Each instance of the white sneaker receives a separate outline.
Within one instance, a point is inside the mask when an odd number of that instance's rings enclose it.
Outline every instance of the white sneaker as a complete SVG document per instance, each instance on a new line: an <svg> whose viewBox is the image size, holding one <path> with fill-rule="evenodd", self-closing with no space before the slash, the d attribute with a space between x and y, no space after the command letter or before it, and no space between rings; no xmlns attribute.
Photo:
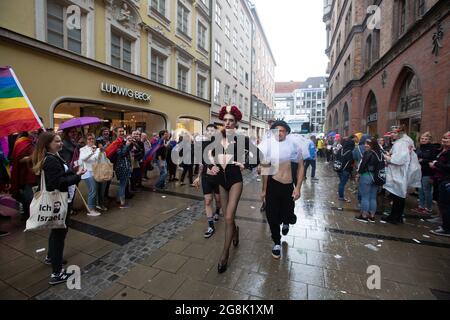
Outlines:
<svg viewBox="0 0 450 320"><path fill-rule="evenodd" d="M436 217L436 218L426 220L429 222L435 224L442 224L442 219L440 217Z"/></svg>
<svg viewBox="0 0 450 320"><path fill-rule="evenodd" d="M95 210L91 210L91 211L87 213L87 216L96 217L101 215L101 213Z"/></svg>

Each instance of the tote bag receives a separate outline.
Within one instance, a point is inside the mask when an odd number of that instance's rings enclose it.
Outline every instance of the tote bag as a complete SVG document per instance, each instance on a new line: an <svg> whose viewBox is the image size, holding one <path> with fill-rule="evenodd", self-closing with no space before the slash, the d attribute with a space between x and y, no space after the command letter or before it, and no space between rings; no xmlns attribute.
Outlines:
<svg viewBox="0 0 450 320"><path fill-rule="evenodd" d="M100 183L110 181L112 180L114 172L113 165L106 156L104 152L101 152L98 158L97 163L93 165L93 173L95 181L96 181Z"/></svg>
<svg viewBox="0 0 450 320"><path fill-rule="evenodd" d="M30 216L26 223L26 227L25 231L45 229L63 229L67 228L65 222L68 209L68 192L61 192L57 190L49 192L46 188L45 177L44 171L42 169L41 174L40 191L34 194L34 196L30 206Z"/></svg>

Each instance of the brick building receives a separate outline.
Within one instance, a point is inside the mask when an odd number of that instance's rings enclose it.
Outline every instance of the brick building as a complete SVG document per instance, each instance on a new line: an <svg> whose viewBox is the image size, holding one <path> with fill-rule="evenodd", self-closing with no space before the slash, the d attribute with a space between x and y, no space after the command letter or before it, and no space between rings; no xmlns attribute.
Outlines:
<svg viewBox="0 0 450 320"><path fill-rule="evenodd" d="M442 0L324 0L324 20L327 30L327 51L330 61L327 72L329 76L329 89L326 128L345 135L355 132L367 132L373 134L382 134L387 131L394 125L405 124L413 138L420 132L430 131L437 138L450 128L449 108L450 104L450 33L449 1Z"/></svg>

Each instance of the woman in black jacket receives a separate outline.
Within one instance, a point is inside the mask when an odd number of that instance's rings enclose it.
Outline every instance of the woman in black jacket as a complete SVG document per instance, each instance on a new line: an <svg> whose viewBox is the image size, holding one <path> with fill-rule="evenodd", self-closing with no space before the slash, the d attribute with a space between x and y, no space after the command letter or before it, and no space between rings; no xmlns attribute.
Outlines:
<svg viewBox="0 0 450 320"><path fill-rule="evenodd" d="M375 216L377 209L377 200L378 186L375 184L374 175L379 163L384 161L383 153L378 142L374 139L367 139L365 143L365 148L366 150L363 155L358 171L357 180L359 180L359 190L361 197L361 214L355 220L376 223Z"/></svg>
<svg viewBox="0 0 450 320"><path fill-rule="evenodd" d="M33 170L35 174L40 176L42 170L45 175L46 189L50 192L56 190L67 193L69 186L79 183L82 176L87 170L80 168L76 174L69 169L68 165L60 156L58 152L62 149L62 141L59 135L52 132L44 132L39 137L37 147L32 157L33 161ZM63 264L63 260L64 242L68 229L52 229L50 233L48 251L48 255L44 263L51 264L53 269L49 283L53 285L66 282L70 275L62 268ZM70 215L66 214L66 225Z"/></svg>
<svg viewBox="0 0 450 320"><path fill-rule="evenodd" d="M438 229L430 232L436 235L441 236L450 237L450 131L443 135L442 141L443 151L437 156L437 160L432 162L429 164L432 169L436 170L435 179L437 179L439 187L439 195L438 204L440 212L442 219L442 226Z"/></svg>
<svg viewBox="0 0 450 320"><path fill-rule="evenodd" d="M353 155L353 151L355 148L355 144L352 140L346 139L343 144L343 148L339 151L340 153L340 160L342 163L342 170L338 172L338 176L340 181L338 189L339 197L339 201L350 202L350 200L345 198L344 195L345 187L350 177L353 170L353 164L354 160Z"/></svg>
<svg viewBox="0 0 450 320"><path fill-rule="evenodd" d="M431 133L427 132L420 137L420 147L416 151L421 166L422 178L421 182L422 186L419 190L419 207L412 211L416 213L424 217L424 218L431 217L432 211L433 189L433 182L432 178L433 174L433 170L429 164L435 160L439 152L439 145L432 144L432 138Z"/></svg>

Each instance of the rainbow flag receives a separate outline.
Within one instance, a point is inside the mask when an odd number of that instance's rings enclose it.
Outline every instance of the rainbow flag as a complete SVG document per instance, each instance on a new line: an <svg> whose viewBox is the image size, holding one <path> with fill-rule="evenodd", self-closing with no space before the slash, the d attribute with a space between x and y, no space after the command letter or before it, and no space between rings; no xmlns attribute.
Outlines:
<svg viewBox="0 0 450 320"><path fill-rule="evenodd" d="M11 67L0 67L0 137L5 136L23 131L30 131L44 127L33 107L30 101L26 95L15 74Z"/></svg>

